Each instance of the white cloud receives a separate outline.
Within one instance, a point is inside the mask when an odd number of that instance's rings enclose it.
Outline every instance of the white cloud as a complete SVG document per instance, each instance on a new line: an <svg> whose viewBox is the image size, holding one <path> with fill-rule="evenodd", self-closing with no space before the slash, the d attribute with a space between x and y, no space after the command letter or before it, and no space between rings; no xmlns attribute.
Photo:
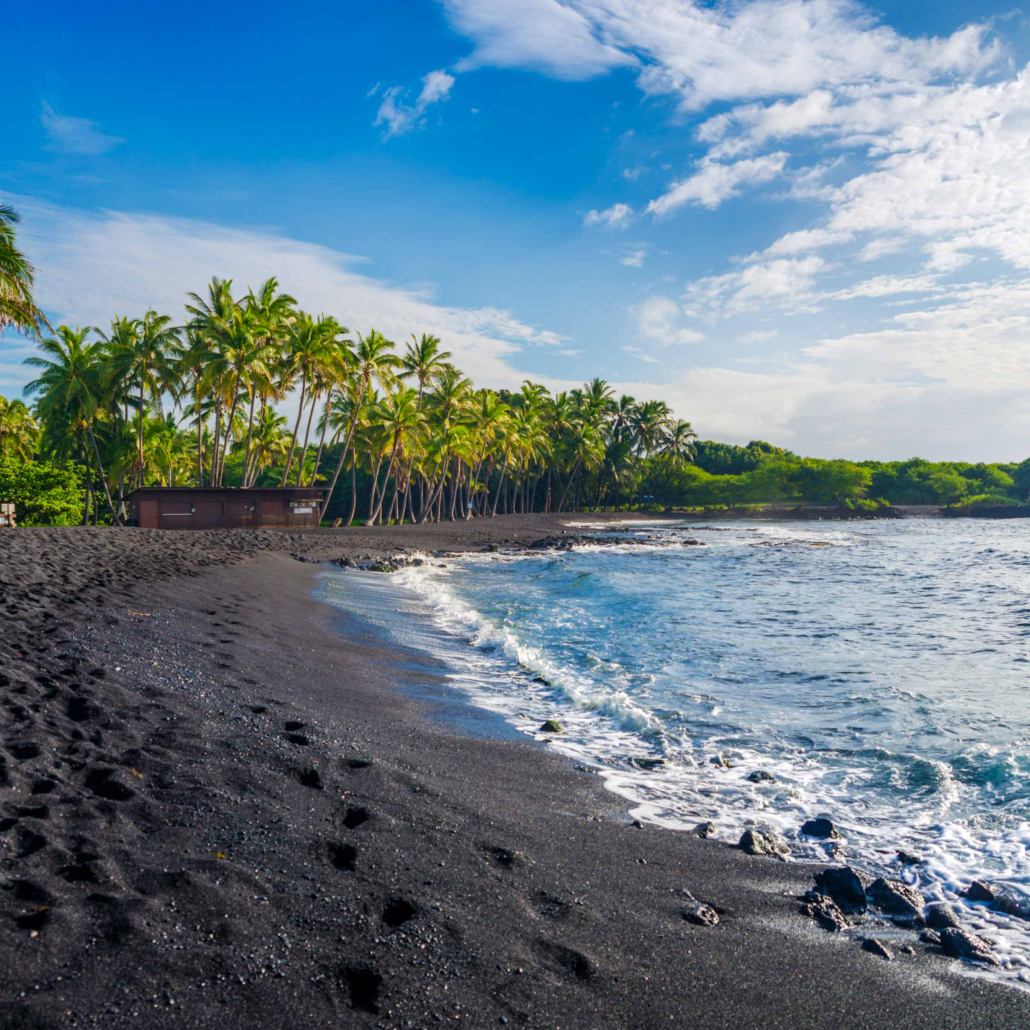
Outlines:
<svg viewBox="0 0 1030 1030"><path fill-rule="evenodd" d="M121 138L100 132L96 122L88 119L60 114L49 103L43 102L40 120L48 138L47 149L63 153L84 156L95 156L108 152L125 141Z"/></svg>
<svg viewBox="0 0 1030 1030"><path fill-rule="evenodd" d="M366 98L369 99L375 96L378 92L380 88L381 83L377 81L374 86L369 89L366 94Z"/></svg>
<svg viewBox="0 0 1030 1030"><path fill-rule="evenodd" d="M634 181L648 170L643 166L635 166L633 167L624 168L621 173L622 176L629 181Z"/></svg>
<svg viewBox="0 0 1030 1030"><path fill-rule="evenodd" d="M684 313L676 302L667 296L653 295L645 300L636 310L638 329L641 335L664 347L673 344L692 344L704 339L703 334L680 326L679 323Z"/></svg>
<svg viewBox="0 0 1030 1030"><path fill-rule="evenodd" d="M623 228L631 222L634 216L633 207L623 203L618 203L603 211L593 210L589 211L583 220L584 227L602 226L614 228Z"/></svg>
<svg viewBox="0 0 1030 1030"><path fill-rule="evenodd" d="M788 156L784 151L756 158L746 159L728 165L702 158L697 173L687 178L673 183L665 193L648 204L647 211L657 217L668 215L686 204L693 204L713 209L719 206L724 200L738 195L742 186L767 183L781 173Z"/></svg>
<svg viewBox="0 0 1030 1030"><path fill-rule="evenodd" d="M404 134L421 127L425 124L424 116L427 108L432 104L449 99L450 91L455 81L453 76L442 70L433 70L423 77L423 87L413 105L405 104L403 98L407 95L408 91L399 86L390 87L384 92L382 101L373 124L377 126L385 124L384 139Z"/></svg>
<svg viewBox="0 0 1030 1030"><path fill-rule="evenodd" d="M761 255L752 255L745 260L756 260L760 257L779 257L794 256L814 250L847 242L853 239L852 233L834 232L824 229L818 228L791 232L781 237L763 251Z"/></svg>
<svg viewBox="0 0 1030 1030"><path fill-rule="evenodd" d="M598 26L574 6L554 0L443 0L449 18L458 31L475 41L475 48L471 55L458 62L457 71L464 71L487 66L503 68L531 68L560 79L571 80L589 79L618 67L636 66L638 60L634 56L602 40Z"/></svg>
<svg viewBox="0 0 1030 1030"><path fill-rule="evenodd" d="M817 310L818 296L815 290L815 278L830 266L816 255L799 259L782 258L752 263L741 270L701 278L688 284L683 294L687 312L696 317L715 318L774 307L792 313Z"/></svg>
<svg viewBox="0 0 1030 1030"><path fill-rule="evenodd" d="M641 348L629 345L621 347L622 351L639 360L649 364L662 364L661 360L650 354Z"/></svg>
<svg viewBox="0 0 1030 1030"><path fill-rule="evenodd" d="M768 340L776 338L779 334L777 330L755 330L741 334L736 337L737 342L746 344L764 342Z"/></svg>
<svg viewBox="0 0 1030 1030"><path fill-rule="evenodd" d="M647 94L673 94L686 109L700 109L712 100L735 102L765 96L802 96L827 85L919 81L952 73L971 73L994 59L997 52L984 26L971 25L944 39L912 40L881 24L871 10L851 0L756 0L750 3L706 3L701 0L499 0L443 0L453 27L474 41L475 49L463 65L532 68L562 79L588 78L621 66L639 68L638 83Z"/></svg>
<svg viewBox="0 0 1030 1030"><path fill-rule="evenodd" d="M459 365L478 382L516 387L526 375L512 363L526 347L564 348L568 342L561 334L524 324L510 312L493 307L466 308L437 304L427 292L394 286L353 270L363 259L322 246L294 240L270 230L229 228L206 222L125 212L88 213L19 197L10 199L24 216L18 238L38 270L36 296L53 323L106 326L114 315L136 315L150 306L173 315L182 315L186 291L202 292L211 276L231 277L240 293L272 276L308 311L333 313L353 331L367 332L372 326L400 343L413 332L431 332L443 339Z"/></svg>

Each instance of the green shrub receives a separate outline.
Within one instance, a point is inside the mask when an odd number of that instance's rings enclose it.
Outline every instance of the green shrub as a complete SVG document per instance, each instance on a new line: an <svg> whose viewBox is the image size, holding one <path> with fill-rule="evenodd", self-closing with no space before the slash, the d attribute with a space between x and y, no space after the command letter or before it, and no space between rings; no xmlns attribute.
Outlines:
<svg viewBox="0 0 1030 1030"><path fill-rule="evenodd" d="M0 502L13 502L16 506L17 525L22 526L66 526L81 523L84 505L84 494L75 472L44 462L25 462L0 457Z"/></svg>
<svg viewBox="0 0 1030 1030"><path fill-rule="evenodd" d="M961 503L951 506L956 510L962 511L997 507L1018 506L1020 502L1004 494L980 494L964 499Z"/></svg>

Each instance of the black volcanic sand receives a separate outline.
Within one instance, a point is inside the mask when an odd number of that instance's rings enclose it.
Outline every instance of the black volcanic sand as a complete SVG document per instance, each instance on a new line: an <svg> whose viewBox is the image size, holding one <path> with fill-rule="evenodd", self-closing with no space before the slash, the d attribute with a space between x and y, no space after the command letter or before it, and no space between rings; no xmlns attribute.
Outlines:
<svg viewBox="0 0 1030 1030"><path fill-rule="evenodd" d="M509 1026L563 1028L655 1027L1012 1028L1030 1025L1030 994L963 975L923 947L890 963L800 915L797 896L812 884L812 868L748 856L724 843L632 824L597 779L528 740L467 739L427 715L427 706L395 686L435 680L431 665L381 643L364 624L312 599L317 568L290 558L390 553L394 547L459 548L531 539L560 530L557 518L511 517L467 525L293 534L270 532L163 533L143 530L19 530L0 533L3 622L0 661L0 1025L7 1028L84 1026L223 1028ZM697 926L682 918L687 890L720 913L718 926Z"/></svg>

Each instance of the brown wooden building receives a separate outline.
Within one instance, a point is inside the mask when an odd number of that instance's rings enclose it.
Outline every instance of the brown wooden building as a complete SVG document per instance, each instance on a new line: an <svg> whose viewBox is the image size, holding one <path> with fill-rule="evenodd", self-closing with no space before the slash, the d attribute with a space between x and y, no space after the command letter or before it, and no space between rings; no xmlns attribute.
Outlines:
<svg viewBox="0 0 1030 1030"><path fill-rule="evenodd" d="M324 490L320 488L194 488L148 487L137 490L127 497L128 513L131 524L145 528L176 529L254 528L305 528L319 526L319 512Z"/></svg>

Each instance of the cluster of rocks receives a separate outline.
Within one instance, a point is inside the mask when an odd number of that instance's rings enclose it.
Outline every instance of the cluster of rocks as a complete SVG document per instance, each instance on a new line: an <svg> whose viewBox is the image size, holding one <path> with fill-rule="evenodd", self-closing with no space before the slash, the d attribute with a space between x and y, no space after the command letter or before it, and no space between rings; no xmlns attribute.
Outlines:
<svg viewBox="0 0 1030 1030"><path fill-rule="evenodd" d="M981 880L976 880L963 892L961 896L972 902L986 903L992 909L1001 913L1017 918L1030 921L1030 898L1013 894L1005 889Z"/></svg>
<svg viewBox="0 0 1030 1030"><path fill-rule="evenodd" d="M901 929L921 930L920 940L939 949L949 957L997 965L990 942L981 936L962 929L954 909L944 901L927 905L922 893L902 881L879 877L867 885L853 867L828 867L815 876L815 889L806 893L802 900L802 912L830 931L838 932L860 926L869 912L874 911ZM863 938L863 948L889 960L894 957L890 947L875 938ZM1003 892L982 883L973 895L987 901L985 886L997 897Z"/></svg>
<svg viewBox="0 0 1030 1030"><path fill-rule="evenodd" d="M815 887L802 897L801 912L832 933L852 930L862 925L870 914L881 917L900 929L920 931L920 940L950 957L997 966L990 941L979 935L962 929L956 911L946 902L927 903L920 891L900 880L879 877L867 883L850 865L825 868L815 876ZM970 901L985 904L995 911L1030 921L1030 900L985 881L975 881L960 895ZM737 846L748 854L784 859L790 854L790 845L783 837L771 831L748 828L741 837ZM841 832L829 818L821 816L804 822L799 832L802 836L830 841L842 840ZM895 958L892 949L877 937L863 937L861 941L863 949L888 960ZM903 867L922 863L919 856L899 850L896 861ZM704 837L714 835L715 827L709 823L695 827L695 834ZM901 949L911 953L911 946Z"/></svg>
<svg viewBox="0 0 1030 1030"><path fill-rule="evenodd" d="M423 558L397 554L387 558L372 555L358 556L354 559L344 556L332 562L337 567L369 572L393 573L403 568L424 566L428 562Z"/></svg>

